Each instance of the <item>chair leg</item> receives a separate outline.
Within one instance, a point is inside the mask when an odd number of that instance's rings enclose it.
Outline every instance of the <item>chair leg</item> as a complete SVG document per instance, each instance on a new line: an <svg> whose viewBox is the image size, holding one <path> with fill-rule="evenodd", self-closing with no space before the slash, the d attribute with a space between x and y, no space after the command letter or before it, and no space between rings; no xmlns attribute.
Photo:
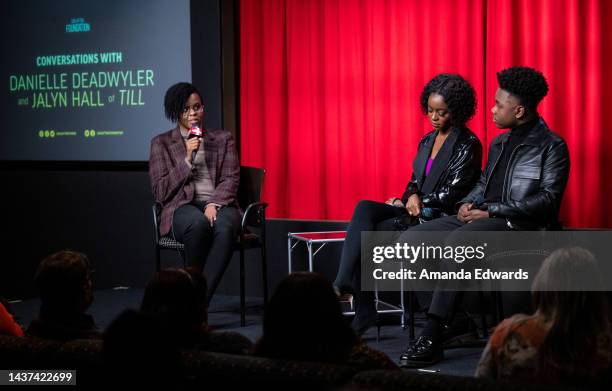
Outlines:
<svg viewBox="0 0 612 391"><path fill-rule="evenodd" d="M260 213L261 223L262 221L261 228L261 248L262 270L262 279L263 297L264 307L268 300L268 289L267 270L266 247L266 229L265 208L263 208Z"/></svg>
<svg viewBox="0 0 612 391"><path fill-rule="evenodd" d="M246 315L245 292L245 274L244 249L241 244L240 251L240 321L241 327L244 327L246 323L245 319Z"/></svg>
<svg viewBox="0 0 612 391"><path fill-rule="evenodd" d="M262 270L262 279L263 297L263 301L264 305L267 303L268 295L267 272L267 263L265 247L265 243L264 243L261 248L261 258L262 262L261 266Z"/></svg>
<svg viewBox="0 0 612 391"><path fill-rule="evenodd" d="M495 314L496 315L495 324L497 324L503 320L504 318L504 313L502 297L502 292L500 291L495 291L494 294L494 299L496 307Z"/></svg>
<svg viewBox="0 0 612 391"><path fill-rule="evenodd" d="M481 289L478 293L480 304L480 308L481 324L483 331L483 336L484 338L488 338L487 324L486 319L486 302L485 298L484 293Z"/></svg>
<svg viewBox="0 0 612 391"><path fill-rule="evenodd" d="M183 262L183 268L185 268L187 266L186 262L185 251L183 250L179 250L181 257L181 258Z"/></svg>
<svg viewBox="0 0 612 391"><path fill-rule="evenodd" d="M414 305L415 307L414 298L414 291L410 290L409 292L408 290L408 306L410 319L409 322L409 336L410 340L414 340L415 336L415 310Z"/></svg>
<svg viewBox="0 0 612 391"><path fill-rule="evenodd" d="M161 251L158 245L156 245L155 257L156 265L156 270L157 272L161 271L161 266L160 251Z"/></svg>

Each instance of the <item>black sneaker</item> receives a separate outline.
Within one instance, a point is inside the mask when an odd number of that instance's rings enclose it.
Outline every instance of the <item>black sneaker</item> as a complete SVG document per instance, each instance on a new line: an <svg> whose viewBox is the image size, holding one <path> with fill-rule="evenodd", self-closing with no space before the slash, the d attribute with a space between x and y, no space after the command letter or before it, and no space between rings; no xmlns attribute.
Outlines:
<svg viewBox="0 0 612 391"><path fill-rule="evenodd" d="M399 363L400 367L415 368L423 367L433 365L439 362L443 359L443 349L442 345L439 341L435 341L429 337L425 336L421 336L409 344L406 352L401 355Z"/></svg>

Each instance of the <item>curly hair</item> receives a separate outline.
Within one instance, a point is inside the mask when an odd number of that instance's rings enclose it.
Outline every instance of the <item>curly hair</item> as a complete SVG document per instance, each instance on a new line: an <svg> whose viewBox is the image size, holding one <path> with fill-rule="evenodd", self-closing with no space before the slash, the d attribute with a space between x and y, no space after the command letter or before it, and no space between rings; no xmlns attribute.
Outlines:
<svg viewBox="0 0 612 391"><path fill-rule="evenodd" d="M468 120L475 114L476 106L476 96L473 88L462 76L455 74L439 74L432 79L426 84L421 93L420 100L421 110L426 115L428 111L428 99L431 94L438 94L442 96L448 107L448 111L450 114L450 122L452 126L463 127Z"/></svg>
<svg viewBox="0 0 612 391"><path fill-rule="evenodd" d="M181 82L173 85L168 89L165 95L164 102L165 114L168 119L174 123L178 122L182 115L185 105L192 93L197 93L201 98L201 94L195 86L186 82Z"/></svg>
<svg viewBox="0 0 612 391"><path fill-rule="evenodd" d="M497 73L497 79L500 88L515 96L520 100L522 104L531 109L535 109L541 100L547 95L549 88L546 80L542 73L532 68L516 66L508 68Z"/></svg>

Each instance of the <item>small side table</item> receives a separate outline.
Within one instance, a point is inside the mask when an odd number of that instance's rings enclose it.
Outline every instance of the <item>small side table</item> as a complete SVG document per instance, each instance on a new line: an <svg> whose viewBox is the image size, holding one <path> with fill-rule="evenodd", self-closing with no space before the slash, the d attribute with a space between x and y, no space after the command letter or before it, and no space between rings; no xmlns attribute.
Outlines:
<svg viewBox="0 0 612 391"><path fill-rule="evenodd" d="M290 275L292 272L292 254L293 250L300 242L304 242L306 245L308 253L308 271L313 272L313 262L316 255L327 243L344 242L346 235L346 231L324 231L320 232L308 232L288 233L288 271Z"/></svg>
<svg viewBox="0 0 612 391"><path fill-rule="evenodd" d="M301 242L305 243L308 253L308 271L313 272L313 265L315 256L326 244L331 243L344 242L346 235L346 231L321 231L317 232L288 232L288 271L290 275L293 271L292 258L292 253L296 246ZM405 329L405 314L404 291L403 281L401 281L400 300L400 305L393 305L379 299L377 288L375 292L376 307L378 313L396 313L401 314L401 326ZM350 302L350 309L343 311L345 315L355 315L352 299Z"/></svg>

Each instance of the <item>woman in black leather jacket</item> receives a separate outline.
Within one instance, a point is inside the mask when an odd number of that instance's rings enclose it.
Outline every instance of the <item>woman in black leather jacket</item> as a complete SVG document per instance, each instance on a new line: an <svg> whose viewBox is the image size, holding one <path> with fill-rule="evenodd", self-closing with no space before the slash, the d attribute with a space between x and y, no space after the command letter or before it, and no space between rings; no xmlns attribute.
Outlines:
<svg viewBox="0 0 612 391"><path fill-rule="evenodd" d="M361 253L361 231L402 231L420 222L456 213L455 204L469 193L479 178L482 158L482 146L479 140L464 124L474 115L476 105L475 92L469 83L459 75L441 73L428 82L421 93L420 103L423 113L427 114L433 127L432 131L425 135L419 143L417 155L413 163L413 171L412 176L401 198L391 198L384 203L371 201L360 201L355 208L351 221L348 227L339 269L334 285L337 295L352 293L356 304L356 315L352 326L360 336L370 327L377 324L377 315L373 292L362 292L360 263Z"/></svg>

